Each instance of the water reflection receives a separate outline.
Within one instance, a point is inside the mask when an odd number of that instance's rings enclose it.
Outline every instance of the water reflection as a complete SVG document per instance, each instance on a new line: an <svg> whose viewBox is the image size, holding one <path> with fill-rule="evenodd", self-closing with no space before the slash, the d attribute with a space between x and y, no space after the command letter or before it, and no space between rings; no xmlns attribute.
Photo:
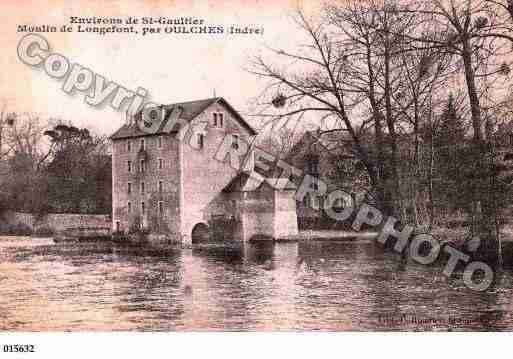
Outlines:
<svg viewBox="0 0 513 359"><path fill-rule="evenodd" d="M239 248L167 249L157 248L145 250L108 245L80 246L54 245L50 241L2 237L0 243L0 329L7 330L139 330L152 331L193 330L509 330L513 328L511 297L511 272L504 272L500 285L486 292L478 293L468 290L462 283L461 274L449 280L442 275L440 267L426 267L410 263L401 263L397 255L383 250L372 243L335 243L319 242L295 244L276 244L265 242Z"/></svg>

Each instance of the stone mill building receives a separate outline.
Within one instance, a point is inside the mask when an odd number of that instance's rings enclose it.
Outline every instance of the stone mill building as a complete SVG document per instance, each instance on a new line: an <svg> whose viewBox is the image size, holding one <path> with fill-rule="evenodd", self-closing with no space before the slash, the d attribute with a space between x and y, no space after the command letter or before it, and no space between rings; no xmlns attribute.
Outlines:
<svg viewBox="0 0 513 359"><path fill-rule="evenodd" d="M216 231L229 240L247 241L256 237L280 238L298 234L295 196L295 189L292 184L276 186L272 180L267 180L255 186L250 175L253 170L248 159L252 151L237 151L244 146L249 146L257 133L225 99L218 97L208 99L161 106L165 119L159 129L150 134L142 131L136 123L126 123L112 135L113 181L113 230L127 232L143 229L151 233L161 234L185 243L210 239ZM218 159L220 151L226 151L226 138L230 138L230 153L226 161ZM230 165L235 156L244 165L238 168ZM171 127L165 121L175 121Z"/></svg>

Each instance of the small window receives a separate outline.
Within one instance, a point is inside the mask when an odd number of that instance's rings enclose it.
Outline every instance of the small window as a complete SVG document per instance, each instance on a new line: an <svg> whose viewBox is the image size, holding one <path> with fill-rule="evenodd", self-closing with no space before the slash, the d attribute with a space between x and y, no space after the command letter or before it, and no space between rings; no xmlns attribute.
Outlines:
<svg viewBox="0 0 513 359"><path fill-rule="evenodd" d="M120 232L120 222L118 221L116 221L116 232Z"/></svg>
<svg viewBox="0 0 513 359"><path fill-rule="evenodd" d="M140 148L141 150L145 150L145 140L143 137L140 141Z"/></svg>
<svg viewBox="0 0 513 359"><path fill-rule="evenodd" d="M232 146L234 149L238 149L239 147L239 136L237 134L233 134L232 137Z"/></svg>
<svg viewBox="0 0 513 359"><path fill-rule="evenodd" d="M324 196L319 196L318 199L318 205L317 209L320 210L324 208L325 198Z"/></svg>
<svg viewBox="0 0 513 359"><path fill-rule="evenodd" d="M308 193L303 197L302 204L305 207L309 207L309 195Z"/></svg>
<svg viewBox="0 0 513 359"><path fill-rule="evenodd" d="M161 171L162 170L164 166L163 165L163 159L160 159L159 157L158 162L158 167Z"/></svg>
<svg viewBox="0 0 513 359"><path fill-rule="evenodd" d="M163 203L164 202L160 201L158 203L158 213L161 215L163 215L164 211L164 208Z"/></svg>
<svg viewBox="0 0 513 359"><path fill-rule="evenodd" d="M131 144L131 140L128 140L126 144L126 148L127 152L131 152L131 147L132 149Z"/></svg>
<svg viewBox="0 0 513 359"><path fill-rule="evenodd" d="M158 190L159 192L163 192L163 183L164 182L160 181L158 183Z"/></svg>
<svg viewBox="0 0 513 359"><path fill-rule="evenodd" d="M129 173L133 172L132 171L132 161L128 161L127 164L127 168Z"/></svg>
<svg viewBox="0 0 513 359"><path fill-rule="evenodd" d="M128 213L131 213L132 209L131 202L129 202L128 201L127 206Z"/></svg>
<svg viewBox="0 0 513 359"><path fill-rule="evenodd" d="M319 190L319 179L315 174L312 179L312 188L315 190Z"/></svg>
<svg viewBox="0 0 513 359"><path fill-rule="evenodd" d="M202 134L197 134L197 144L199 149L203 148L204 144L204 135Z"/></svg>
<svg viewBox="0 0 513 359"><path fill-rule="evenodd" d="M310 197L311 201L311 208L314 209L320 209L320 203L321 201L319 197L315 195L314 195Z"/></svg>
<svg viewBox="0 0 513 359"><path fill-rule="evenodd" d="M308 168L308 173L313 174L318 174L319 172L319 163L317 159L310 159L308 163L307 170Z"/></svg>
<svg viewBox="0 0 513 359"><path fill-rule="evenodd" d="M146 168L146 162L143 158L143 160L140 160L140 172L144 173Z"/></svg>
<svg viewBox="0 0 513 359"><path fill-rule="evenodd" d="M323 198L311 193L307 193L303 199L303 205L308 208L315 209L319 210L322 206L323 200Z"/></svg>
<svg viewBox="0 0 513 359"><path fill-rule="evenodd" d="M132 193L132 185L129 181L127 187L127 193L130 194Z"/></svg>
<svg viewBox="0 0 513 359"><path fill-rule="evenodd" d="M217 128L222 128L224 124L224 114L222 113L213 113L213 126Z"/></svg>
<svg viewBox="0 0 513 359"><path fill-rule="evenodd" d="M142 182L140 184L140 190L141 194L144 194L145 192L145 184L146 183Z"/></svg>
<svg viewBox="0 0 513 359"><path fill-rule="evenodd" d="M145 201L141 202L141 210L142 214L145 214L146 210L145 206L145 202L143 202Z"/></svg>
<svg viewBox="0 0 513 359"><path fill-rule="evenodd" d="M510 142L510 146L512 146L513 148L513 134L510 134L509 137Z"/></svg>
<svg viewBox="0 0 513 359"><path fill-rule="evenodd" d="M158 147L158 148L162 148L163 146L163 140L161 136L159 136L157 141Z"/></svg>

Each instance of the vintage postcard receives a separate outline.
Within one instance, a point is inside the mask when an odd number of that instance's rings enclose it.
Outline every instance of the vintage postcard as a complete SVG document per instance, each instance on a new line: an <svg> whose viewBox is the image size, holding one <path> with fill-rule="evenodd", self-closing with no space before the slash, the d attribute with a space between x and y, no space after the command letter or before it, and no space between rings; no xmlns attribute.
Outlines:
<svg viewBox="0 0 513 359"><path fill-rule="evenodd" d="M0 330L4 332L355 332L513 331L512 285L513 255L513 95L513 3L508 0L388 0L290 1L94 0L6 0L1 3L0 150ZM2 340L2 354L35 352L32 344Z"/></svg>

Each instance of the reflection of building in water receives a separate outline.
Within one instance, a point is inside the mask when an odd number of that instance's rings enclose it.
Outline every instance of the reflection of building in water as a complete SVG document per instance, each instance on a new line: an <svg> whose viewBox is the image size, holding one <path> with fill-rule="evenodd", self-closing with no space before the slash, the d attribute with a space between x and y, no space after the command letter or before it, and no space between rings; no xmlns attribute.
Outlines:
<svg viewBox="0 0 513 359"><path fill-rule="evenodd" d="M180 275L183 283L183 303L184 313L181 323L184 330L225 330L250 329L254 327L254 319L251 312L251 306L257 296L252 291L258 292L250 272L243 268L244 254L242 248L231 251L224 251L220 248L206 248L200 251L192 250L185 250L182 258Z"/></svg>

